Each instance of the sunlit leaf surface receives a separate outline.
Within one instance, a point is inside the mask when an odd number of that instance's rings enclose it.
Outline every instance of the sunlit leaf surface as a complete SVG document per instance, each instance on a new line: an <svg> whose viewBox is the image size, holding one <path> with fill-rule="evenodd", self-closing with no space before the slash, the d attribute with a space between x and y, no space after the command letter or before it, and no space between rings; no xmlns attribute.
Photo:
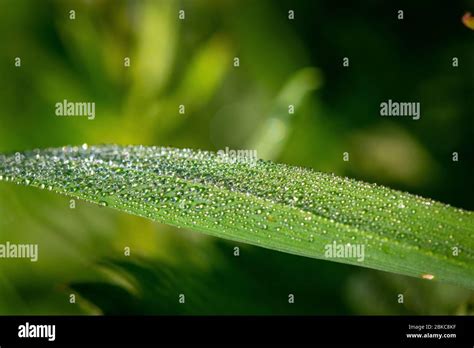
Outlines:
<svg viewBox="0 0 474 348"><path fill-rule="evenodd" d="M433 280L442 280L474 288L474 217L472 213L427 199L379 186L306 169L263 161L251 162L234 157L195 150L137 146L83 146L29 151L0 157L0 180L29 185L79 198L172 225L191 228L214 236L243 242L285 252L372 268ZM347 245L345 254L328 254L328 250ZM347 250L363 250L363 255L348 255Z"/></svg>

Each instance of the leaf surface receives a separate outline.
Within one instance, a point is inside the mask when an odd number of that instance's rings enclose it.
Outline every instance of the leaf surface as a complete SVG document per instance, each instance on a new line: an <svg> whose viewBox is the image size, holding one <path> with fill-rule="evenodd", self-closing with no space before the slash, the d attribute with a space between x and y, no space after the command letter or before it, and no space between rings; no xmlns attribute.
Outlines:
<svg viewBox="0 0 474 348"><path fill-rule="evenodd" d="M260 160L251 163L248 158L195 150L156 147L107 145L84 147L67 147L39 150L0 156L0 180L42 188L176 226L185 227L215 236L294 254L340 262L422 278L439 280L474 288L474 213L428 199L376 185L301 168Z"/></svg>

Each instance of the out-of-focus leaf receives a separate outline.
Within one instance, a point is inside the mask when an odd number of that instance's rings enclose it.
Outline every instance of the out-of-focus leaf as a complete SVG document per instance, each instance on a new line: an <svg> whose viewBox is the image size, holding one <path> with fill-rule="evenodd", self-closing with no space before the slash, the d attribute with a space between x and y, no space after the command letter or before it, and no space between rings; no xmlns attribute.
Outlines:
<svg viewBox="0 0 474 348"><path fill-rule="evenodd" d="M320 72L314 68L304 68L295 73L284 86L277 97L268 117L255 134L248 147L252 149L256 149L261 157L267 159L274 159L280 152L285 143L291 127L291 118L301 104L304 97L310 92L318 88L321 83L321 79Z"/></svg>
<svg viewBox="0 0 474 348"><path fill-rule="evenodd" d="M157 259L133 257L123 259L103 260L98 264L107 277L101 282L74 282L69 287L81 297L101 310L103 314L147 314L230 315L255 315L286 314L315 315L347 313L349 309L342 305L326 301L327 296L337 299L339 304L345 292L341 284L349 271L349 267L339 267L338 277L333 275L336 264L319 263L307 258L299 258L292 255L251 248L239 245L239 257L234 255L234 246L219 240L214 247L203 252L210 264L204 267L198 262L192 261L193 255L178 253L179 248L173 247L173 251L179 254L173 263ZM288 302L290 293L296 298L293 304ZM316 288L319 295L313 296Z"/></svg>

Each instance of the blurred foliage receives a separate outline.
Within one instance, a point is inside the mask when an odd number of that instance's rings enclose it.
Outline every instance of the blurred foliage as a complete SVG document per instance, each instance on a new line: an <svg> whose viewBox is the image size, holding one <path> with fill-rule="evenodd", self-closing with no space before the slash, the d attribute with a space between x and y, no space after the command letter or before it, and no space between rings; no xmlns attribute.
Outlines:
<svg viewBox="0 0 474 348"><path fill-rule="evenodd" d="M106 143L162 145L208 149L255 147L264 158L375 182L430 197L466 209L474 209L472 171L474 129L472 111L474 67L473 32L462 24L461 16L473 7L469 1L450 2L428 1L385 3L372 0L343 5L329 0L222 0L101 0L93 1L81 0L0 0L0 78L4 85L0 93L0 152L85 143ZM68 304L69 284L105 312L188 313L304 313L327 314L472 313L472 292L460 289L314 260L309 260L251 247L236 262L229 253L230 245L191 231L180 230L78 201L74 210L66 198L5 184L0 186L0 241L39 243L41 261L2 260L0 264L0 314L23 314L96 313L98 308ZM381 100L421 101L421 120L378 117ZM54 104L63 100L96 102L96 119L55 117ZM108 282L97 262L103 258L117 260L107 264L132 278L142 295L126 301L131 289ZM197 290L182 290L193 305L186 309L174 307L177 290L187 286ZM288 308L280 302L291 287L296 294L295 307ZM405 305L398 305L392 294L406 292ZM123 247L131 246L134 260L123 259ZM294 115L287 114L288 99L297 106ZM296 10L294 22L286 19L289 8ZM186 20L178 21L178 10L186 9ZM350 68L342 68L342 57L350 57ZM460 162L451 162L452 151L459 151ZM186 262L176 261L183 251L190 255ZM451 57L459 57L459 68L452 68ZM397 10L404 9L405 20L396 19ZM14 67L14 57L21 57L22 68ZM116 307L106 300L117 292ZM215 297L206 304L207 286ZM235 56L240 57L240 68L231 66ZM350 152L350 162L342 161L344 151ZM69 10L76 10L76 20L69 20ZM131 67L124 68L124 57L130 57ZM184 115L178 113L180 103L187 107ZM97 305L102 292L106 299ZM100 289L90 284L107 284Z"/></svg>
<svg viewBox="0 0 474 348"><path fill-rule="evenodd" d="M219 241L205 251L183 250L174 262L164 262L159 260L138 258L106 260L99 266L108 281L75 283L70 286L81 295L81 299L94 304L101 314L197 314L206 315L219 314L223 315L234 314L242 315L249 314L343 314L351 310L342 302L343 288L338 285L339 278L350 271L349 267L338 268L339 277L332 274L338 267L333 265L328 267L323 263L313 263L310 259L289 255L282 257L277 253L239 245L241 256L234 256L234 247L226 243ZM292 293L295 297L295 304L288 304L288 295ZM179 302L179 294L185 295L185 304ZM196 262L195 257L202 258L202 262ZM329 296L337 301L326 301ZM212 256L212 264L207 260ZM189 253L199 254L191 257Z"/></svg>
<svg viewBox="0 0 474 348"><path fill-rule="evenodd" d="M342 315L350 313L367 314L433 315L452 314L474 314L474 298L472 291L444 284L426 282L386 273L367 272L331 263L313 262L309 259L291 255L282 256L268 250L259 250L242 246L241 256L234 256L232 247L219 241L210 251L214 260L212 264L204 265L193 262L185 254L181 254L175 263L140 258L107 260L99 265L108 281L74 283L70 287L81 295L80 305L93 303L98 313L111 315L124 314L159 314L174 315L178 314L223 315L280 315L284 314L303 315ZM340 286L342 278L348 278L348 287ZM288 294L294 295L294 304L288 304ZM398 302L400 293L404 296L402 304ZM180 295L184 295L184 303L180 303Z"/></svg>

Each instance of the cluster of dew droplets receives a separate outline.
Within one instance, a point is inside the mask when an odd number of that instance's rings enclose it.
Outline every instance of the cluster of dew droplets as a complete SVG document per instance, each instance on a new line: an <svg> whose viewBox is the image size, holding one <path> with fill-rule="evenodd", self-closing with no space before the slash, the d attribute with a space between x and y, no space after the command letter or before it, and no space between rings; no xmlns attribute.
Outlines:
<svg viewBox="0 0 474 348"><path fill-rule="evenodd" d="M267 239L285 248L296 240L308 244L319 241L321 245L334 238L341 242L362 243L368 247L380 248L388 243L404 245L417 249L427 247L441 255L449 253L460 233L459 220L473 220L472 213L454 209L440 203L375 185L295 167L261 161L254 165L222 161L212 152L156 147L132 146L104 146L92 147L84 146L31 151L0 157L0 179L57 191L121 209L132 213L182 226L195 226L208 231L216 231L230 237L238 230L250 234L258 234L258 240ZM425 231L435 231L439 238L434 242ZM472 257L474 250L464 250L464 255Z"/></svg>

